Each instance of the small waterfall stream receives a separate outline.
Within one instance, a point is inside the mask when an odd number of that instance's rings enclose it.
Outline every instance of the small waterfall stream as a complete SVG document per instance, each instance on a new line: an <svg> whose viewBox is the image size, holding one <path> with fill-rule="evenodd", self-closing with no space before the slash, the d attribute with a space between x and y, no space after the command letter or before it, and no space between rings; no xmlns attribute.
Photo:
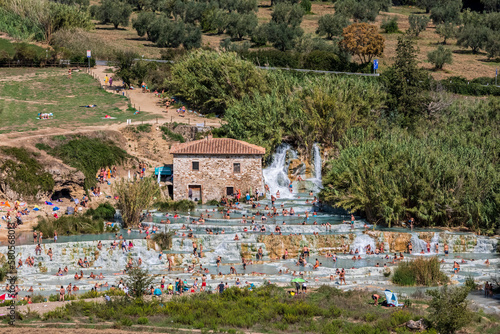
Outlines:
<svg viewBox="0 0 500 334"><path fill-rule="evenodd" d="M271 165L263 170L263 175L266 183L269 187L271 194L276 196L276 192L279 191L280 193L280 198L292 198L293 194L289 190L290 179L288 177L288 169L289 163L287 160L287 153L291 154L293 159L297 157L296 151L291 148L289 144L281 144L277 149L274 155Z"/></svg>

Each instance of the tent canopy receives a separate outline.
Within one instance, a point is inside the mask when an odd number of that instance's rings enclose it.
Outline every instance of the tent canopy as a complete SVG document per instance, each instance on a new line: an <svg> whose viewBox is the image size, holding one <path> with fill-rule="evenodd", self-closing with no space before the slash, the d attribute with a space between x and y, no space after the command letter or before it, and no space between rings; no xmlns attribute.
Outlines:
<svg viewBox="0 0 500 334"><path fill-rule="evenodd" d="M390 290L386 290L384 291L387 303L388 306L392 305L393 306L399 306L398 299L396 293L395 293Z"/></svg>

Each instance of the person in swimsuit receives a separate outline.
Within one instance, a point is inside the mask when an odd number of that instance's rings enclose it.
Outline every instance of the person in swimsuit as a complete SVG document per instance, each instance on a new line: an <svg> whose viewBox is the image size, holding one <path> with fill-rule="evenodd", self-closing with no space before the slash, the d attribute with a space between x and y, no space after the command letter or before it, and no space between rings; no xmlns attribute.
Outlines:
<svg viewBox="0 0 500 334"><path fill-rule="evenodd" d="M64 301L65 294L65 290L63 286L61 285L60 291L59 300L60 301L64 302L65 300Z"/></svg>
<svg viewBox="0 0 500 334"><path fill-rule="evenodd" d="M449 248L448 244L445 243L444 246L444 250L445 256L447 256L449 252Z"/></svg>
<svg viewBox="0 0 500 334"><path fill-rule="evenodd" d="M219 255L216 260L217 268L218 271L221 262L221 258Z"/></svg>

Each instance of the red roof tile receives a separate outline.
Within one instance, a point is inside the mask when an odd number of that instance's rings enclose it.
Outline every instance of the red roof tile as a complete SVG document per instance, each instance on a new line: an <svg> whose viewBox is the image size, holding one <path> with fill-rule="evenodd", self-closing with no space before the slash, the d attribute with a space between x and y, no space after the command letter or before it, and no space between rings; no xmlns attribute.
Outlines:
<svg viewBox="0 0 500 334"><path fill-rule="evenodd" d="M172 154L187 154L191 155L200 154L217 155L221 154L240 155L265 155L265 148L242 141L228 138L205 138L205 139L184 143L176 144L171 147L170 152Z"/></svg>

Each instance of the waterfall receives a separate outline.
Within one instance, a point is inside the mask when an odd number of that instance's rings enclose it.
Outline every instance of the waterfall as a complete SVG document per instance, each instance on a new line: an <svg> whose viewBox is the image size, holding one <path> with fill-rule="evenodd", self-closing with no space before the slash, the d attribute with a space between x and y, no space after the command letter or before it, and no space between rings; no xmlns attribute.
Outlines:
<svg viewBox="0 0 500 334"><path fill-rule="evenodd" d="M286 144L281 144L277 149L273 157L273 160L270 166L269 166L263 170L263 175L266 183L269 187L271 195L276 195L276 193L279 189L280 194L280 198L289 198L293 197L288 188L290 181L288 177L288 170L287 153L289 150L293 157L297 156L296 152L291 149L290 145Z"/></svg>
<svg viewBox="0 0 500 334"><path fill-rule="evenodd" d="M322 162L321 155L319 147L317 143L313 143L313 150L312 154L313 158L314 173L313 178L311 181L313 181L316 186L320 189L322 188Z"/></svg>
<svg viewBox="0 0 500 334"><path fill-rule="evenodd" d="M375 250L375 241L369 236L365 234L360 234L356 236L356 237L353 241L352 245L350 246L350 250L356 251L357 248L359 252L359 254L366 254L366 250L365 247L370 244L371 250Z"/></svg>
<svg viewBox="0 0 500 334"><path fill-rule="evenodd" d="M413 254L419 254L424 249L424 253L428 255L431 254L435 255L435 245L440 242L439 241L439 235L438 233L434 233L434 234L430 241L430 253L427 252L427 242L419 238L417 233L413 232L412 235L411 240L413 248Z"/></svg>
<svg viewBox="0 0 500 334"><path fill-rule="evenodd" d="M494 239L490 238L478 237L477 240L477 244L474 248L474 253L494 253L496 249L498 241Z"/></svg>

